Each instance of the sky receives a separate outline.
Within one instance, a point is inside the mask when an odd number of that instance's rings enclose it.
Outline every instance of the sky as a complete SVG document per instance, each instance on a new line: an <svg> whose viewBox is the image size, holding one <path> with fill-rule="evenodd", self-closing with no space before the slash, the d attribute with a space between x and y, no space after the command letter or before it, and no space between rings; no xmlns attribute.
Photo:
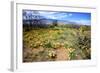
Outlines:
<svg viewBox="0 0 100 73"><path fill-rule="evenodd" d="M51 11L41 11L27 10L23 10L23 18L25 19L29 19L25 17L27 16L27 17L31 16L29 17L33 16L31 17L37 16L38 16L38 15L48 19L52 19L61 20L73 22L80 24L91 25L91 13L87 13L77 12L59 12L55 11L57 12Z"/></svg>

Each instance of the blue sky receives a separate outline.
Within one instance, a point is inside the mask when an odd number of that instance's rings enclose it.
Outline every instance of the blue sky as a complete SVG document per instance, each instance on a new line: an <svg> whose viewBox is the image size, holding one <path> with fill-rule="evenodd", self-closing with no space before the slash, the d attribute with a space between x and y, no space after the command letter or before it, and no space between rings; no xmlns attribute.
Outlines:
<svg viewBox="0 0 100 73"><path fill-rule="evenodd" d="M81 24L90 25L91 23L91 13L87 13L73 12L60 12L46 11L40 11L28 10L24 10L23 13L25 12L27 13L22 16L25 18L25 16L30 16L39 15L44 17L48 19L52 19L61 20L65 20L77 23Z"/></svg>

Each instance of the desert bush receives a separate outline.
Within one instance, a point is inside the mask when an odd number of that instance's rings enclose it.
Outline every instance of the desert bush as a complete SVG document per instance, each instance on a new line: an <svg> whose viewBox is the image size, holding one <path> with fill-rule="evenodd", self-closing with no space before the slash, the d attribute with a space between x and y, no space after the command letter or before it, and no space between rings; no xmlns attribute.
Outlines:
<svg viewBox="0 0 100 73"><path fill-rule="evenodd" d="M23 45L25 48L38 49L41 47L42 48L44 48L44 50L37 53L35 53L35 51L28 54L27 55L26 60L30 59L28 60L33 61L45 61L49 60L47 61L55 60L55 58L49 57L48 54L49 53L51 54L53 50L55 50L61 48L66 48L68 50L70 47L69 53L70 51L69 56L70 54L70 60L74 60L78 59L77 56L83 59L90 59L91 57L91 38L90 27L86 26L82 26L78 29L77 30L75 26L75 28L71 26L69 27L70 26L66 27L68 26L65 27L55 26L51 28L32 28L32 30L30 31L23 31L23 43L24 43Z"/></svg>
<svg viewBox="0 0 100 73"><path fill-rule="evenodd" d="M80 26L79 31L82 32L91 30L91 27L89 26L83 25L85 26Z"/></svg>

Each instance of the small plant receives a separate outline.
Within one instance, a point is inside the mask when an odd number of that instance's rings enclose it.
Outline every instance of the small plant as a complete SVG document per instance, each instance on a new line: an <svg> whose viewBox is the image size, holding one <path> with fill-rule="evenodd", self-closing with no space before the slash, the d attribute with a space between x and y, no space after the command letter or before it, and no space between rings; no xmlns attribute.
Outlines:
<svg viewBox="0 0 100 73"><path fill-rule="evenodd" d="M76 58L76 54L73 52L71 52L69 56L70 56L70 60L75 60Z"/></svg>
<svg viewBox="0 0 100 73"><path fill-rule="evenodd" d="M55 51L53 49L52 51L48 51L48 56L53 59L57 57L55 56L57 56Z"/></svg>
<svg viewBox="0 0 100 73"><path fill-rule="evenodd" d="M52 44L50 43L52 42L49 42L45 43L43 47L48 48L53 48Z"/></svg>

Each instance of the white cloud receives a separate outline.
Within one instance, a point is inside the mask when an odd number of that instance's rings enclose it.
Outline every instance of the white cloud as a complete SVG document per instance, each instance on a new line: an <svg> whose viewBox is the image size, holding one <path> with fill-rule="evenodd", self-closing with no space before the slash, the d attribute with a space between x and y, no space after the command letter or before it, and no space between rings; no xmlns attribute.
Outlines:
<svg viewBox="0 0 100 73"><path fill-rule="evenodd" d="M58 12L52 12L44 11L40 11L38 12L42 15L51 15L56 13Z"/></svg>
<svg viewBox="0 0 100 73"><path fill-rule="evenodd" d="M72 16L71 12L69 15L70 16Z"/></svg>

